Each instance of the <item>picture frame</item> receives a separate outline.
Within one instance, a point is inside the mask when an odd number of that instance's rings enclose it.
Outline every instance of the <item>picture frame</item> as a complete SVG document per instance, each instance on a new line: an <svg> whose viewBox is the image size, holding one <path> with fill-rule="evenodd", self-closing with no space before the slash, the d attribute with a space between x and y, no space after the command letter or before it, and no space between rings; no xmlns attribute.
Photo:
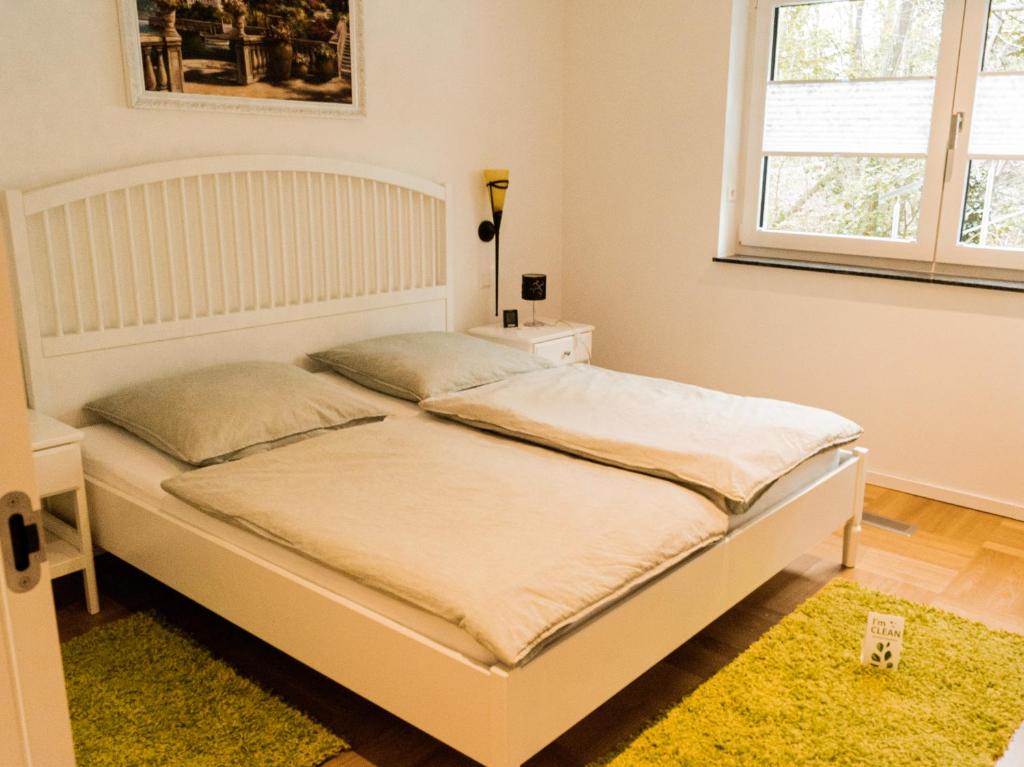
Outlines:
<svg viewBox="0 0 1024 767"><path fill-rule="evenodd" d="M263 114L304 114L323 117L363 117L366 113L362 0L289 0L298 9L289 18L270 11L280 5L264 0L118 0L121 41L129 105L140 108L180 109ZM309 6L308 14L299 6Z"/></svg>
<svg viewBox="0 0 1024 767"><path fill-rule="evenodd" d="M514 328L518 327L518 310L514 309L503 310L503 328Z"/></svg>

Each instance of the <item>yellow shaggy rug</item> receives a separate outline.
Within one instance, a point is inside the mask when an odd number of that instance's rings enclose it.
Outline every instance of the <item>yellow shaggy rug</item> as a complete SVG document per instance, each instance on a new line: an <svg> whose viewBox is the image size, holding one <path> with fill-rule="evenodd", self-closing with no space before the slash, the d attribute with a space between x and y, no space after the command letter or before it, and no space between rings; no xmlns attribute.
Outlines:
<svg viewBox="0 0 1024 767"><path fill-rule="evenodd" d="M239 674L182 633L165 624L153 614L139 613L94 629L65 643L62 649L78 767L135 767L145 765L172 767L224 767L247 764L262 767L313 767L348 747L346 742Z"/></svg>
<svg viewBox="0 0 1024 767"><path fill-rule="evenodd" d="M835 580L777 624L735 660L628 743L598 762L603 765L672 765L676 767L760 767L818 765L865 767L914 765L918 767L993 767L1024 718L1024 636L992 629L945 612L862 588L845 580ZM860 649L870 611L906 616L902 662L895 672L860 665Z"/></svg>

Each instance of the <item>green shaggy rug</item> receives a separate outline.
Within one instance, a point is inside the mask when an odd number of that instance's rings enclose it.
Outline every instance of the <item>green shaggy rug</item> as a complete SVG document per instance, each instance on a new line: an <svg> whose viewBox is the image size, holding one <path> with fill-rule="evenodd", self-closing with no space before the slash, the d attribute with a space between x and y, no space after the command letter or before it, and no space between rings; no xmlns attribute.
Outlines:
<svg viewBox="0 0 1024 767"><path fill-rule="evenodd" d="M844 580L836 580L798 608L691 695L665 713L634 740L598 762L603 765L663 765L705 767L836 765L847 766L992 767L1024 719L1024 636L994 630L943 611L864 589ZM902 663L896 672L860 666L859 653L869 611L906 616Z"/></svg>
<svg viewBox="0 0 1024 767"><path fill-rule="evenodd" d="M138 765L187 765L191 767L224 767L228 765L310 767L349 747L344 741L237 673L181 633L160 623L153 615L141 613L94 629L65 643L62 649L78 767L134 767Z"/></svg>

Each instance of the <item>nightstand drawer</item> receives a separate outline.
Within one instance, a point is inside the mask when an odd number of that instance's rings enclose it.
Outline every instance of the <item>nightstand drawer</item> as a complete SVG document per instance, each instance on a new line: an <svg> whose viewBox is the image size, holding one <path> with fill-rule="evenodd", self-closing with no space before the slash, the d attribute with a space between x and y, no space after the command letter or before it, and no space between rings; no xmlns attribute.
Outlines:
<svg viewBox="0 0 1024 767"><path fill-rule="evenodd" d="M80 488L83 482L79 445L75 443L33 452L33 457L40 497L46 497Z"/></svg>
<svg viewBox="0 0 1024 767"><path fill-rule="evenodd" d="M570 335L569 336L535 344L533 347L533 353L546 359L556 364L568 364L574 361L574 337Z"/></svg>

